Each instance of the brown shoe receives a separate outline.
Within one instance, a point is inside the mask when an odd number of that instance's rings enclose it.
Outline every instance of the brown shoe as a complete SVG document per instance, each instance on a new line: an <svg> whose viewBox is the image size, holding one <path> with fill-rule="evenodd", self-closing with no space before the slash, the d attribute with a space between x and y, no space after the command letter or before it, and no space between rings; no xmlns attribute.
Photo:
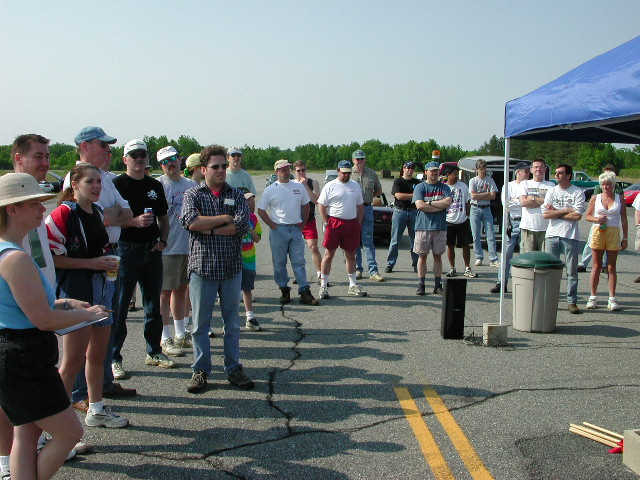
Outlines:
<svg viewBox="0 0 640 480"><path fill-rule="evenodd" d="M114 382L112 388L107 391L103 391L103 397L107 398L111 398L130 397L136 396L137 392L136 389L122 387L121 384Z"/></svg>
<svg viewBox="0 0 640 480"><path fill-rule="evenodd" d="M72 403L72 407L78 411L85 413L87 413L89 408L89 404L88 399L85 399L74 403Z"/></svg>
<svg viewBox="0 0 640 480"><path fill-rule="evenodd" d="M319 301L313 297L313 296L310 291L311 290L305 290L300 294L300 298L299 300L300 304L303 304L315 306L319 305Z"/></svg>
<svg viewBox="0 0 640 480"><path fill-rule="evenodd" d="M634 283L640 283L640 276L638 277L634 280Z"/></svg>
<svg viewBox="0 0 640 480"><path fill-rule="evenodd" d="M570 304L568 304L568 309L569 313L574 314L579 314L580 312L580 311L576 304L572 303Z"/></svg>
<svg viewBox="0 0 640 480"><path fill-rule="evenodd" d="M279 298L279 302L282 304L287 304L291 302L290 295L291 288L289 287L280 287L280 289L282 293L281 297Z"/></svg>

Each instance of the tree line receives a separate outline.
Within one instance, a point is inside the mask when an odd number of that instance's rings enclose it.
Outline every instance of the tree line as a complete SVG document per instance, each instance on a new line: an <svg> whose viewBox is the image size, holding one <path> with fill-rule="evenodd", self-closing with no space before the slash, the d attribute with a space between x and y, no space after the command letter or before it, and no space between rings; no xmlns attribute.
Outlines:
<svg viewBox="0 0 640 480"><path fill-rule="evenodd" d="M402 164L408 160L422 165L431 160L432 151L438 149L441 153L440 162L454 162L465 156L482 155L504 155L504 139L494 135L477 149L470 151L462 149L459 145L441 145L434 139L423 141L411 141L392 145L373 139L361 143L355 142L340 145L312 144L300 145L292 149L283 149L274 145L262 148L246 145L240 147L243 151L243 168L250 170L272 170L275 160L285 158L292 162L302 160L313 170L334 169L340 160L350 159L354 150L363 149L367 155L367 165L376 170L399 171ZM612 144L571 142L545 142L522 140L513 140L511 144L511 157L529 160L542 155L551 167L563 163L596 176L606 164L613 164L619 171L623 169L640 169L640 144L630 148L615 148ZM183 135L176 140L164 136L144 136L150 155L150 162L154 169L159 169L155 153L161 148L172 144L183 157L202 151L203 147L195 138ZM50 147L51 169L66 170L71 168L79 158L75 145L52 143ZM122 159L124 145L112 146L111 170L118 171L126 170ZM0 169L7 170L13 169L10 154L11 145L1 145L0 150Z"/></svg>

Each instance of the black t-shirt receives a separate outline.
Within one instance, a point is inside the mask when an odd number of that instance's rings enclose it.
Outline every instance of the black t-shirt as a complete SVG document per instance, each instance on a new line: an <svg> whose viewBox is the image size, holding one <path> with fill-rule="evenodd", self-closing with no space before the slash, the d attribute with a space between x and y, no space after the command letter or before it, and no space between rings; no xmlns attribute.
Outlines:
<svg viewBox="0 0 640 480"><path fill-rule="evenodd" d="M109 242L109 238L100 215L94 205L92 213L87 213L82 208L78 207L79 218L83 228L87 244L88 258L95 258L103 255L103 249Z"/></svg>
<svg viewBox="0 0 640 480"><path fill-rule="evenodd" d="M143 243L150 242L159 238L159 228L157 222L157 217L165 216L168 210L168 206L162 184L158 181L145 175L142 180L136 180L126 174L122 174L115 178L113 182L116 188L124 199L128 201L129 205L134 217L138 216L144 213L144 208L152 208L154 216L154 222L148 227L143 228L131 227L122 229L119 240L136 243Z"/></svg>
<svg viewBox="0 0 640 480"><path fill-rule="evenodd" d="M418 179L414 178L407 180L401 177L394 179L391 192L393 194L398 193L413 194L416 185L421 183ZM395 202L395 206L404 209L414 209L415 205L411 201L399 200L396 197Z"/></svg>

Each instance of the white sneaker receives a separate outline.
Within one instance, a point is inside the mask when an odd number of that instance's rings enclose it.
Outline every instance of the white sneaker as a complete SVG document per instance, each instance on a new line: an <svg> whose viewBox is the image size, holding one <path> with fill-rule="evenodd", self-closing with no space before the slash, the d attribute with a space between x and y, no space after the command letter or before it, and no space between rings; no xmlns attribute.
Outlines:
<svg viewBox="0 0 640 480"><path fill-rule="evenodd" d="M105 407L102 412L93 414L89 409L85 418L85 425L92 427L104 426L108 428L121 428L126 426L130 423L127 418L118 415L113 412L107 407Z"/></svg>
<svg viewBox="0 0 640 480"><path fill-rule="evenodd" d="M377 272L369 276L370 280L377 282L384 282L384 278Z"/></svg>
<svg viewBox="0 0 640 480"><path fill-rule="evenodd" d="M474 278L479 277L477 276L479 275L469 268L466 268L464 274L464 276L470 278Z"/></svg>
<svg viewBox="0 0 640 480"><path fill-rule="evenodd" d="M115 380L120 380L126 378L127 375L122 366L122 362L113 362L112 365L112 369L113 375Z"/></svg>
<svg viewBox="0 0 640 480"><path fill-rule="evenodd" d="M610 298L608 302L608 306L607 308L611 311L619 311L620 309L619 305L615 298Z"/></svg>
<svg viewBox="0 0 640 480"><path fill-rule="evenodd" d="M328 289L327 287L323 287L321 286L319 290L319 298L322 299L328 299L330 298Z"/></svg>
<svg viewBox="0 0 640 480"><path fill-rule="evenodd" d="M597 303L596 298L589 298L589 299L586 305L586 309L596 309L597 307Z"/></svg>
<svg viewBox="0 0 640 480"><path fill-rule="evenodd" d="M359 285L353 285L348 287L348 292L346 292L350 295L357 296L366 296L367 292L363 290L361 286Z"/></svg>
<svg viewBox="0 0 640 480"><path fill-rule="evenodd" d="M477 266L482 266L483 261L482 259L478 259L476 260L474 265Z"/></svg>
<svg viewBox="0 0 640 480"><path fill-rule="evenodd" d="M494 267L498 267L500 266L500 262L496 260L497 261L490 261L490 262L489 266Z"/></svg>
<svg viewBox="0 0 640 480"><path fill-rule="evenodd" d="M245 328L248 330L257 331L261 331L262 329L258 321L254 318L251 318L246 320Z"/></svg>
<svg viewBox="0 0 640 480"><path fill-rule="evenodd" d="M173 338L167 338L161 342L162 351L165 355L177 357L184 356L184 353L182 349L175 345Z"/></svg>

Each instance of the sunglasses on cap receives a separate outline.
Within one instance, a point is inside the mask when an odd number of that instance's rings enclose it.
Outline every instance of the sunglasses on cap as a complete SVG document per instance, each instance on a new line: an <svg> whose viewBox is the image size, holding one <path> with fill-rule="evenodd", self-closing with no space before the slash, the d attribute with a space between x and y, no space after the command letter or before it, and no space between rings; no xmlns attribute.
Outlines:
<svg viewBox="0 0 640 480"><path fill-rule="evenodd" d="M178 160L178 156L176 155L172 155L174 156L167 157L160 161L159 162L160 165L166 165L171 162Z"/></svg>
<svg viewBox="0 0 640 480"><path fill-rule="evenodd" d="M131 152L127 155L129 156L135 160L136 159L143 159L148 157L148 152L144 150L139 150Z"/></svg>
<svg viewBox="0 0 640 480"><path fill-rule="evenodd" d="M225 164L220 164L208 165L207 168L211 168L213 170L218 170L219 168L226 169L228 166L228 164L224 163Z"/></svg>

